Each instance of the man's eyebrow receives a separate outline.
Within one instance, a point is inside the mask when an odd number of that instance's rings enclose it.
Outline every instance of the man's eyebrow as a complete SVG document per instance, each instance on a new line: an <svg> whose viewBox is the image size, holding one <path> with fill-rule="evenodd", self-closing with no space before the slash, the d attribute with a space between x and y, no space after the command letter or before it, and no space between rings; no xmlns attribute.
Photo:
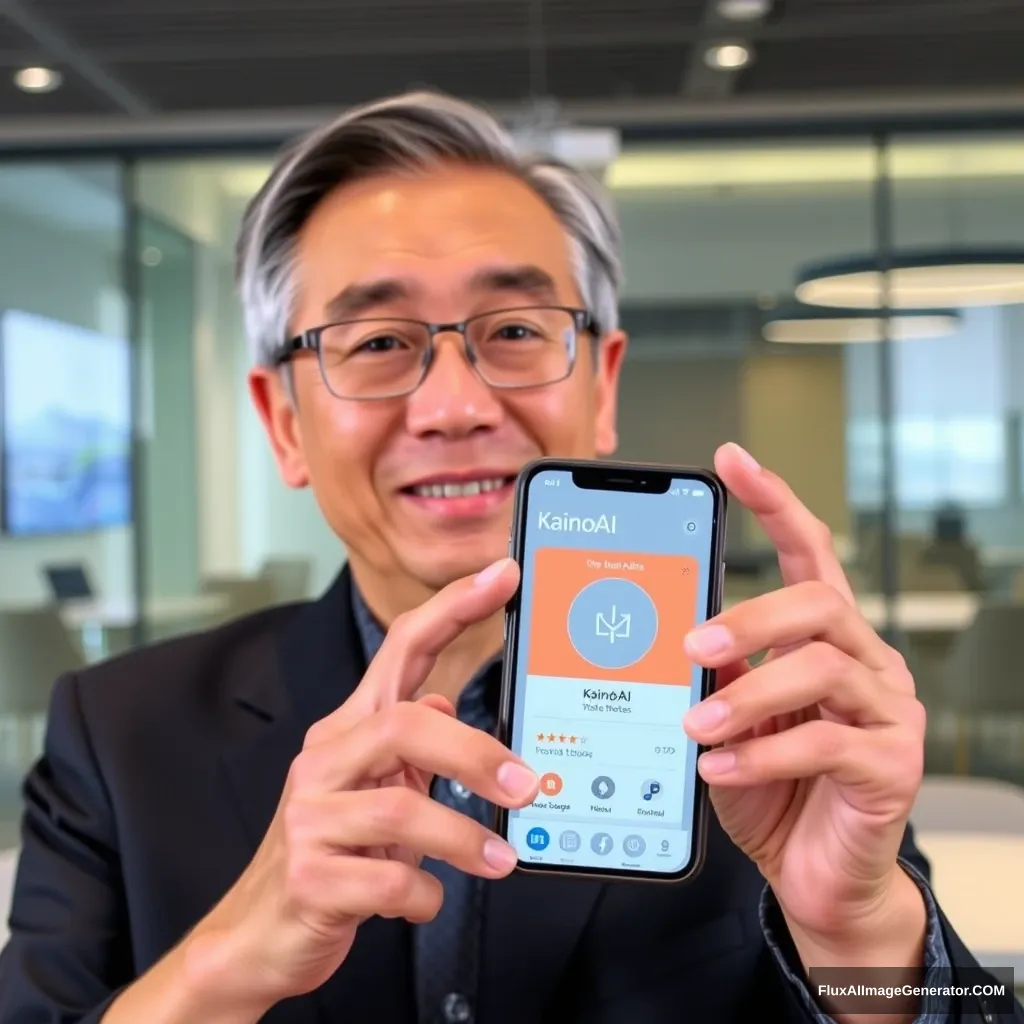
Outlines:
<svg viewBox="0 0 1024 1024"><path fill-rule="evenodd" d="M469 281L470 290L481 292L515 292L529 294L541 299L552 300L557 296L557 288L553 277L541 268L530 265L486 268L476 272Z"/></svg>
<svg viewBox="0 0 1024 1024"><path fill-rule="evenodd" d="M349 284L324 305L324 314L330 322L358 318L381 306L411 298L416 290L409 281L398 278L386 278L378 280ZM557 288L551 275L535 265L484 268L475 272L469 280L469 290L477 292L511 292L530 295L545 302L555 300Z"/></svg>
<svg viewBox="0 0 1024 1024"><path fill-rule="evenodd" d="M347 286L326 303L324 307L325 316L332 321L357 318L379 306L409 298L413 291L408 282L395 278L351 284Z"/></svg>

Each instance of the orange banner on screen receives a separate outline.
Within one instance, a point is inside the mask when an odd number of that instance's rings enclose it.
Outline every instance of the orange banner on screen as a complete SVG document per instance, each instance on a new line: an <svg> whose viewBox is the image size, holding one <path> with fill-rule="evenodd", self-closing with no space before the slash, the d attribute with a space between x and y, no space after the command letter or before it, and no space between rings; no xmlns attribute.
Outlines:
<svg viewBox="0 0 1024 1024"><path fill-rule="evenodd" d="M537 675L689 686L693 668L683 649L684 637L695 624L699 566L695 557L671 555L623 555L607 552L541 547L534 556L534 580L529 643L528 674Z"/></svg>

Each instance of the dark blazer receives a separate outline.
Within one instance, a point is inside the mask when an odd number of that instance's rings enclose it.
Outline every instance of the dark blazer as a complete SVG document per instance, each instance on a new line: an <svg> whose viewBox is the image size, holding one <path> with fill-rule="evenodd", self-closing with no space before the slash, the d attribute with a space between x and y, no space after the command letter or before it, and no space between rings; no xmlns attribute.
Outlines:
<svg viewBox="0 0 1024 1024"><path fill-rule="evenodd" d="M270 610L207 633L144 649L58 681L54 690L44 755L26 780L23 849L10 919L12 939L0 958L0 1023L98 1022L116 992L148 969L206 914L245 869L273 816L290 762L300 750L307 728L346 700L365 670L352 612L349 580L346 574L317 602ZM690 885L607 884L519 875L489 885L478 1023L483 1024L650 1024L690 1022L811 1021L765 944L757 911L763 880L712 821L705 870ZM277 1005L264 1019L271 1024L411 1024L415 1018L408 925L373 918L360 928L353 950L337 974L316 993ZM976 963L943 920L954 963ZM928 868L908 837L904 853L924 872Z"/></svg>

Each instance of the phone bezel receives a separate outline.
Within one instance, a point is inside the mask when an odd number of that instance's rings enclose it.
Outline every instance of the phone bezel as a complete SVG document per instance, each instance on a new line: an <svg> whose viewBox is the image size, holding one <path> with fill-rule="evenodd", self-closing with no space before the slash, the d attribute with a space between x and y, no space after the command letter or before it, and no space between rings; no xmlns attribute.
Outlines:
<svg viewBox="0 0 1024 1024"><path fill-rule="evenodd" d="M706 618L710 619L721 610L727 491L715 472L698 467L544 458L530 463L520 472L515 489L509 555L522 566L526 535L528 497L531 482L539 473L553 470L587 474L589 480L605 481L608 486L587 485L588 490L633 490L648 493L667 493L672 480L691 479L706 485L714 496L712 520L711 557ZM537 864L520 861L517 867L520 872L615 881L630 880L678 884L695 878L701 871L705 858L709 806L707 786L699 773L695 773L694 817L690 859L679 871L670 873L629 869L609 869L567 865ZM521 585L506 606L504 652L498 728L501 741L510 748L518 657L519 614L522 591ZM497 807L497 831L507 841L510 813L506 808ZM715 670L704 669L701 682L701 700L713 691L715 679ZM707 748L698 745L697 756Z"/></svg>

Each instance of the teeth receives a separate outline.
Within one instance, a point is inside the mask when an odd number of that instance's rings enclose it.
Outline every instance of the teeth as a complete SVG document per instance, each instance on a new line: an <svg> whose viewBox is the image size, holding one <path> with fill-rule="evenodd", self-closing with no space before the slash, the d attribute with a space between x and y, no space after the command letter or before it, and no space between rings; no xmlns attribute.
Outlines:
<svg viewBox="0 0 1024 1024"><path fill-rule="evenodd" d="M505 478L492 478L481 480L466 481L455 483L438 483L413 487L413 492L418 496L432 498L456 498L474 496L500 489L505 483Z"/></svg>

